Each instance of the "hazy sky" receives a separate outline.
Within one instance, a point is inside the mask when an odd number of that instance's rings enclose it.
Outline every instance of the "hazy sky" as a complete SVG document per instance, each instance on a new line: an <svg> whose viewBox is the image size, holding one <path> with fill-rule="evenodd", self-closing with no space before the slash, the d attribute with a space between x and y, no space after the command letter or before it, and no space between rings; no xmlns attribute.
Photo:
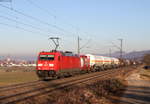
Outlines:
<svg viewBox="0 0 150 104"><path fill-rule="evenodd" d="M12 3L4 2L0 2L0 54L11 55L36 55L39 51L48 50L52 49L53 43L47 39L51 36L60 36L60 50L70 50L77 53L77 36L79 35L81 39L80 43L81 47L84 46L81 50L81 53L108 53L110 46L113 52L118 50L117 48L113 47L111 42L119 46L119 38L123 38L123 43L124 51L128 52L131 51L148 50L150 45L149 38L150 40L150 0L12 0ZM8 9L1 6L5 6L14 10L14 11ZM20 14L14 12L16 9ZM26 14L21 16L21 13Z"/></svg>

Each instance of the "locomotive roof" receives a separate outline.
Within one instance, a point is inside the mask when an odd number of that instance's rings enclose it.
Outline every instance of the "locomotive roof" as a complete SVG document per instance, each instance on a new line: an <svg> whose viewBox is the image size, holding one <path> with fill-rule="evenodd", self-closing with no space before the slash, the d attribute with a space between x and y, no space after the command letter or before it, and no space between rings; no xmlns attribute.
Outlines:
<svg viewBox="0 0 150 104"><path fill-rule="evenodd" d="M78 56L78 55L73 53L69 51L64 51L66 52L61 51L57 51L53 50L55 51L51 50L53 51L44 51L40 52L40 54L43 53L59 53L63 55L64 56Z"/></svg>

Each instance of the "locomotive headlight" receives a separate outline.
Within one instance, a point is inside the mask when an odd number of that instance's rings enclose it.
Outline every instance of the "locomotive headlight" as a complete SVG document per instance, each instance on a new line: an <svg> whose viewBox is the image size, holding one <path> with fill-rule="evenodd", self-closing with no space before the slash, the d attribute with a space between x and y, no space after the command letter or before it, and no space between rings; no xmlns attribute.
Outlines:
<svg viewBox="0 0 150 104"><path fill-rule="evenodd" d="M42 66L44 64L38 64L38 66Z"/></svg>
<svg viewBox="0 0 150 104"><path fill-rule="evenodd" d="M55 65L53 64L49 64L50 67L53 67Z"/></svg>

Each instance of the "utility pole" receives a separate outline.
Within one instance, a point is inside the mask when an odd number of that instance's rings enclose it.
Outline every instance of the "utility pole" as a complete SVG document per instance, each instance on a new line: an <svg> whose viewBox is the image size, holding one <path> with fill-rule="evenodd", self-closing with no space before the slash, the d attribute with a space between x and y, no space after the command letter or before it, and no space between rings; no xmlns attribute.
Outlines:
<svg viewBox="0 0 150 104"><path fill-rule="evenodd" d="M120 52L120 59L124 58L123 57L123 39L117 39L120 41L120 45L119 46L114 44L115 43L111 42L115 48L116 46L117 50L118 48Z"/></svg>
<svg viewBox="0 0 150 104"><path fill-rule="evenodd" d="M120 59L122 59L123 55L123 39L117 39L120 40Z"/></svg>
<svg viewBox="0 0 150 104"><path fill-rule="evenodd" d="M111 47L109 50L109 57L111 57Z"/></svg>
<svg viewBox="0 0 150 104"><path fill-rule="evenodd" d="M80 53L80 37L78 35L78 56Z"/></svg>

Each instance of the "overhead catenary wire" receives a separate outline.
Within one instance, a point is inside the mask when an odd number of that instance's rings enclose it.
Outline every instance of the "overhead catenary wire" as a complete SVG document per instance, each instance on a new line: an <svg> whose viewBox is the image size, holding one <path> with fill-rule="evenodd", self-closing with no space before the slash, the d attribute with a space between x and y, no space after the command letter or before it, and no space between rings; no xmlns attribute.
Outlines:
<svg viewBox="0 0 150 104"><path fill-rule="evenodd" d="M6 19L10 21L12 21L16 23L16 27L19 23L20 24L31 27L31 28L36 29L40 31L42 31L49 34L61 35L65 35L63 33L53 32L44 28L43 30L43 28L32 25L29 21L26 21L25 23L18 20L18 18L14 15L12 15L6 12L0 11L0 13L2 13L6 15L7 15L7 17L5 16L0 15L0 18L2 18ZM9 16L9 17L8 18L8 16ZM10 19L10 17L11 17L11 18Z"/></svg>
<svg viewBox="0 0 150 104"><path fill-rule="evenodd" d="M46 24L44 25L50 26L60 31L66 32L67 33L71 33L65 30L64 29L52 24L48 23L37 18L24 13L18 10L14 9L11 8L4 5L0 4L1 7L8 9L19 14L31 19L38 22L42 24ZM73 34L72 32L71 34Z"/></svg>
<svg viewBox="0 0 150 104"><path fill-rule="evenodd" d="M13 8L12 6L10 7L8 7L4 5L0 4L1 7L6 8L17 13L22 15L31 19L39 22L43 24L52 26L53 28L57 28L56 29L70 34L70 33L74 35L77 35L73 33L72 33L61 28L57 26L43 21L37 18L26 14ZM27 1L31 4L38 8L47 13L47 14L52 16L56 19L57 16L51 13L47 10L38 5L32 1L30 0L25 0ZM77 29L78 28L79 31L79 27L73 26L75 25L69 24L67 25L69 25L73 28Z"/></svg>
<svg viewBox="0 0 150 104"><path fill-rule="evenodd" d="M43 11L47 13L47 14L51 16L52 16L55 20L57 16L53 14L47 10L36 4L32 1L30 0L26 0L26 1L37 8L38 8Z"/></svg>
<svg viewBox="0 0 150 104"><path fill-rule="evenodd" d="M35 7L46 13L54 18L58 20L58 16L55 15L50 12L46 9L45 9L42 7L38 5L31 0L26 0L26 1ZM73 28L77 31L82 30L80 28L70 23L62 22L65 23L67 25L68 25ZM88 35L87 32L85 32L79 31L81 32L87 36Z"/></svg>
<svg viewBox="0 0 150 104"><path fill-rule="evenodd" d="M57 19L58 21L58 16L57 16L53 14L47 10L38 5L31 0L26 0L26 1L37 8L51 16L56 20ZM64 23L70 26L71 26L71 27L76 29L77 28L73 25L69 23L63 22Z"/></svg>
<svg viewBox="0 0 150 104"><path fill-rule="evenodd" d="M49 16L52 16L55 20L56 21L56 18L58 20L58 17L55 15L51 13L46 9L37 4L33 1L32 0L24 0L27 1L31 5L46 13L46 14L48 14ZM73 25L73 24L67 23L63 21L64 24L66 24L71 27L75 29L77 33L76 36L80 36L78 33L79 32L79 30L82 30L78 27ZM78 53L79 53L79 50L83 49L83 48L89 44L89 40L91 40L91 38L87 39L87 41L80 48L78 44ZM84 36L84 40L85 40L85 38L87 38L88 34L87 32L82 32L82 31L80 31L80 34L81 32L83 33L85 36ZM57 17L57 18L56 17ZM78 43L79 43L79 42Z"/></svg>
<svg viewBox="0 0 150 104"><path fill-rule="evenodd" d="M35 7L46 13L51 16L55 19L59 19L57 18L59 17L53 14L47 10L38 5L31 0L26 0L26 1ZM69 23L63 22L64 23L72 27L73 28L77 29L78 28L73 25Z"/></svg>
<svg viewBox="0 0 150 104"><path fill-rule="evenodd" d="M90 38L87 42L80 47L80 50L86 47L91 41L91 40Z"/></svg>
<svg viewBox="0 0 150 104"><path fill-rule="evenodd" d="M65 30L65 29L62 28L57 26L58 25L51 24L40 19L27 14L22 12L22 11L12 8L8 7L4 5L0 4L1 7L8 9L16 13L24 16L38 22L45 25L50 26L60 31L74 35L78 35L76 34L75 34ZM34 5L38 8L44 11L55 18L56 20L56 16L52 14L50 14L50 12L45 9L42 8L34 3L30 0L26 0L28 1ZM23 23L15 20L16 22L17 23L25 25L35 29L40 29L32 25ZM77 27L71 24L69 24L71 27L76 29L80 30L82 30L78 28L80 27ZM87 35L85 31L84 34L86 34L86 37ZM87 41L86 45L88 43Z"/></svg>
<svg viewBox="0 0 150 104"><path fill-rule="evenodd" d="M46 35L39 32L36 32L31 30L25 29L25 28L13 25L12 25L5 23L0 22L1 25L5 25L5 26L9 27L13 28L11 27L15 28L28 32L35 34L35 33L39 35L41 35L44 36L42 35L49 37L51 35Z"/></svg>
<svg viewBox="0 0 150 104"><path fill-rule="evenodd" d="M47 32L45 31L43 31L44 30L39 27L35 26L31 24L29 24L22 22L16 20L5 16L1 16L0 14L0 18L2 18L13 22L27 26L37 30L41 32L42 31L46 34L46 33L51 34L55 34L57 33L53 33L48 31Z"/></svg>

